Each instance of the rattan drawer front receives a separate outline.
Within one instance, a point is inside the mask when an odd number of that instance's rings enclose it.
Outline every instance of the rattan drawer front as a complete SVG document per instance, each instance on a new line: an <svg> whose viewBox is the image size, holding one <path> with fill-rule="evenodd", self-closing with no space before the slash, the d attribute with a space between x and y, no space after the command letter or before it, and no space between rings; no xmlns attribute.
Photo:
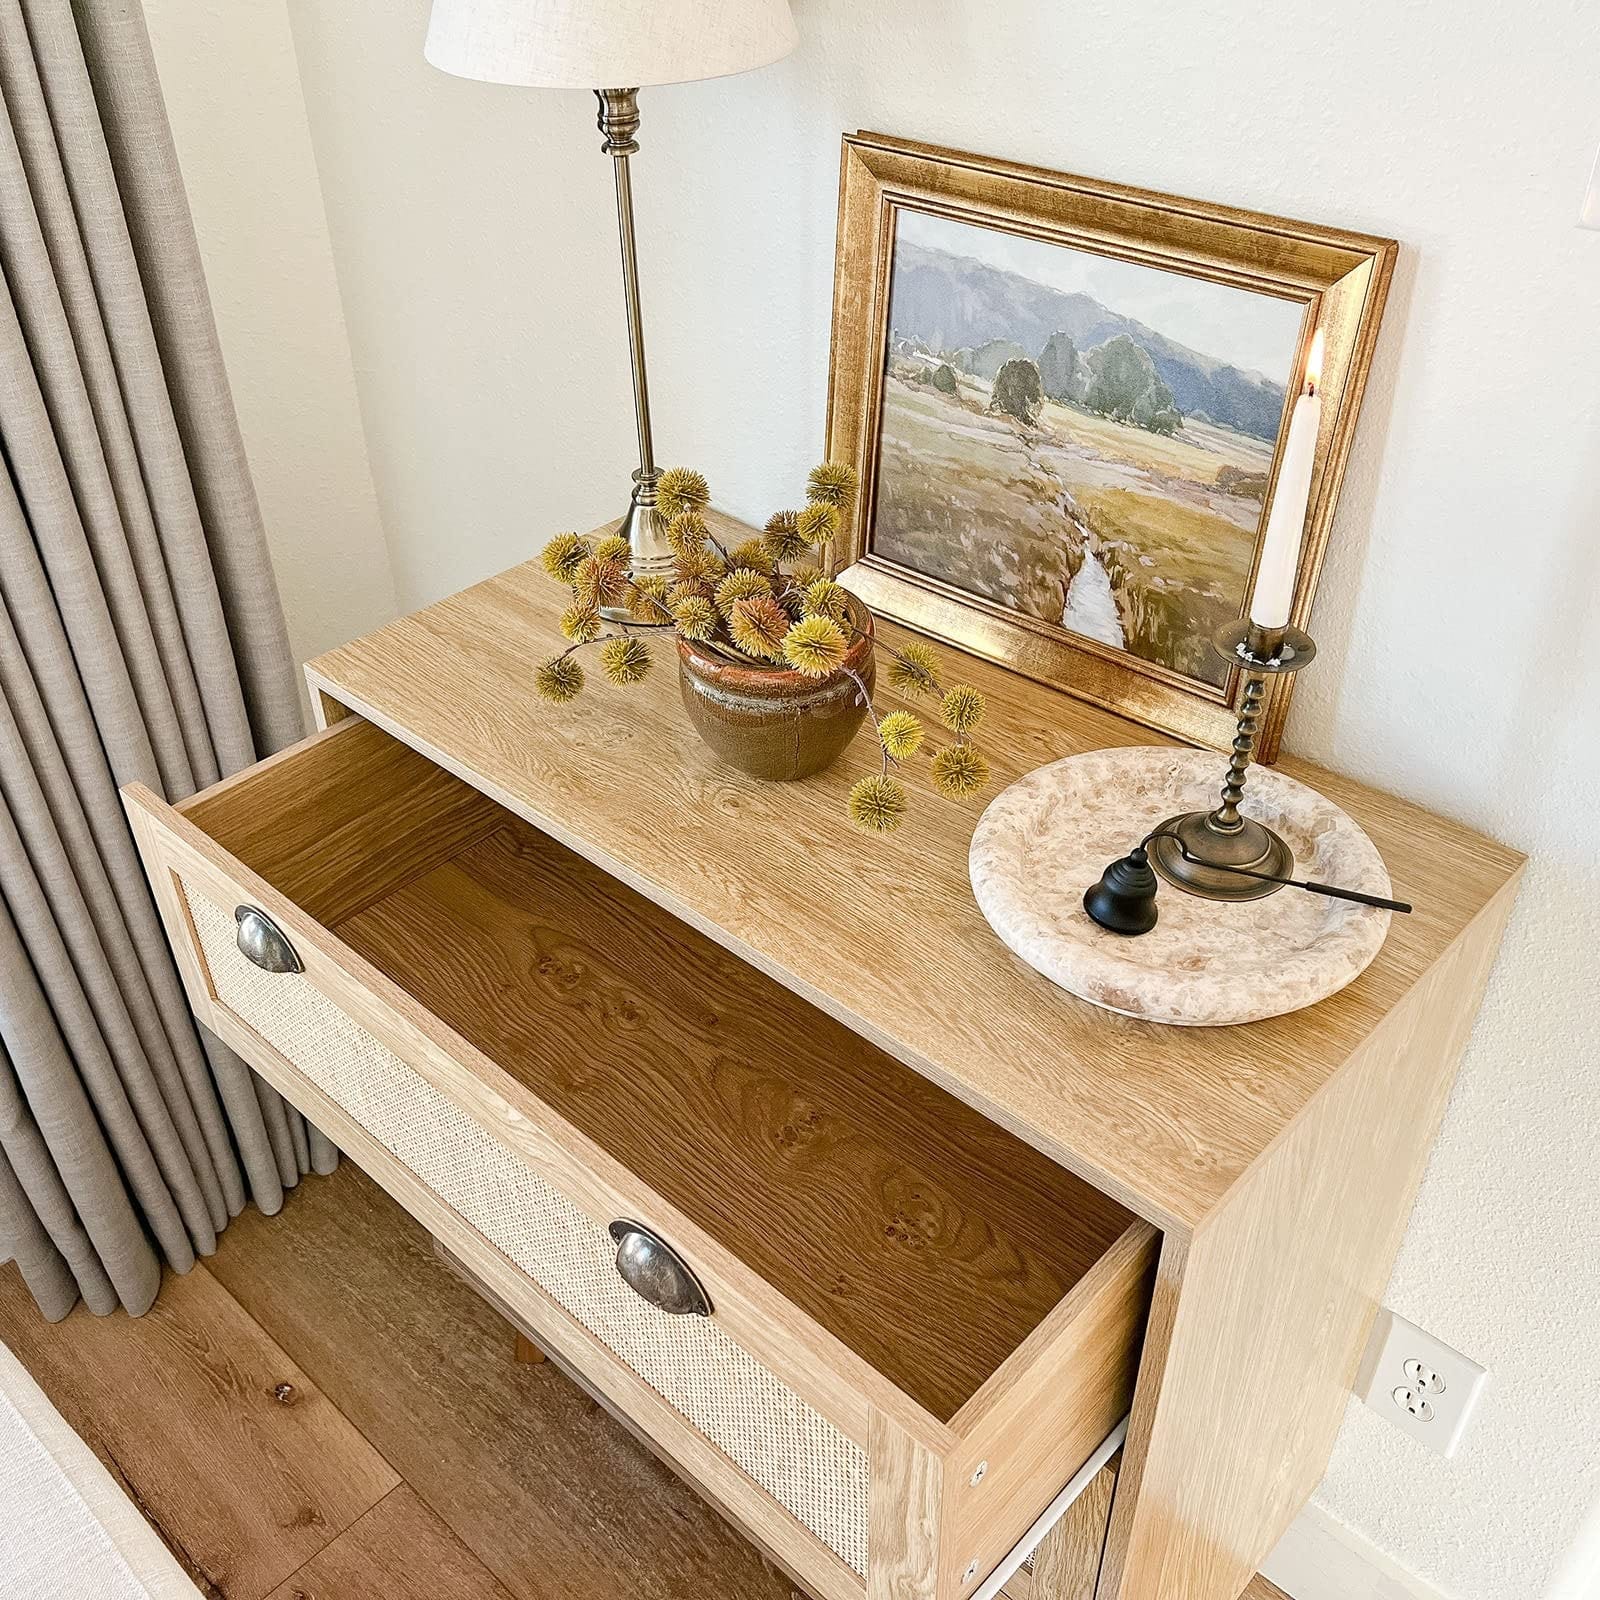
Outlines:
<svg viewBox="0 0 1600 1600"><path fill-rule="evenodd" d="M216 997L506 1256L856 1573L866 1573L869 1468L865 1452L733 1341L713 1317L670 1317L644 1302L616 1275L614 1242L602 1227L343 1012L302 974L264 972L239 954L234 916L183 884L183 890Z"/></svg>

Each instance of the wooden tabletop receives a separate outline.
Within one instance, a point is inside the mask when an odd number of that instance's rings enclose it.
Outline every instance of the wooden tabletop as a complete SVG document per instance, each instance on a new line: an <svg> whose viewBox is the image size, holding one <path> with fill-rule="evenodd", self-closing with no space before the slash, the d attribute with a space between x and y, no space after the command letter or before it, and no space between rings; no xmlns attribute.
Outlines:
<svg viewBox="0 0 1600 1600"><path fill-rule="evenodd" d="M876 766L871 738L863 733L834 769L796 784L761 783L719 763L696 736L681 706L672 641L655 645L656 669L643 685L617 690L592 669L586 694L568 706L549 706L532 691L534 667L564 646L556 625L567 594L531 561L316 659L307 669L311 685L388 730L1165 1230L1196 1228L1400 998L1520 871L1520 854L1415 806L1293 759L1281 765L1350 811L1382 850L1398 896L1416 903L1416 915L1398 918L1374 966L1340 995L1289 1016L1227 1029L1186 1030L1120 1018L1069 996L1015 958L986 925L969 888L966 854L984 797L962 805L941 799L911 763L912 809L898 834L869 837L848 823L843 805L850 784ZM991 707L980 741L996 772L991 795L1028 770L1086 749L1169 742L1135 724L943 646L948 672L982 688ZM879 712L900 703L880 675Z"/></svg>

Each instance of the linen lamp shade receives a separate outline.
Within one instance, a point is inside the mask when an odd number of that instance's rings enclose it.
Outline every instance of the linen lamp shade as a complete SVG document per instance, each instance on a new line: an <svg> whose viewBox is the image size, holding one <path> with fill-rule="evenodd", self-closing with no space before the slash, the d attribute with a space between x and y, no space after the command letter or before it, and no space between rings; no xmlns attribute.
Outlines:
<svg viewBox="0 0 1600 1600"><path fill-rule="evenodd" d="M789 54L798 40L787 0L434 0L425 48L426 59L436 67L462 77L503 84L547 88L639 87L714 78L762 67Z"/></svg>

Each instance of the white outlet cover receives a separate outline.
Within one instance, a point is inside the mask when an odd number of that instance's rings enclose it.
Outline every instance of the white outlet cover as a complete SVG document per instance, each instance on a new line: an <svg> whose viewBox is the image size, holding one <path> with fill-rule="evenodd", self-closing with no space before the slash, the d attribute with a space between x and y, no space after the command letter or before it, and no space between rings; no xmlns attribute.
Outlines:
<svg viewBox="0 0 1600 1600"><path fill-rule="evenodd" d="M1442 1456L1453 1457L1466 1431L1489 1375L1483 1367L1387 1308L1381 1308L1366 1352L1356 1390L1367 1405Z"/></svg>

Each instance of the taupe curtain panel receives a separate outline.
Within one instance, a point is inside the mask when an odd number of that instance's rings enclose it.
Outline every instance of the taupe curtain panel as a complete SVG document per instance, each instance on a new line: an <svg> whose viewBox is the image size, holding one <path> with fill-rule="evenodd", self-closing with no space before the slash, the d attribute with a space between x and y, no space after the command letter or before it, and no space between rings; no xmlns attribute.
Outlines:
<svg viewBox="0 0 1600 1600"><path fill-rule="evenodd" d="M0 1258L14 1256L45 1316L61 1318L80 1297L96 1312L148 1309L164 1263L186 1271L248 1199L272 1212L305 1171L332 1169L334 1149L220 1043L196 1033L115 792L136 779L177 801L303 733L293 666L138 0L0 0L0 441L7 471L0 477Z"/></svg>

